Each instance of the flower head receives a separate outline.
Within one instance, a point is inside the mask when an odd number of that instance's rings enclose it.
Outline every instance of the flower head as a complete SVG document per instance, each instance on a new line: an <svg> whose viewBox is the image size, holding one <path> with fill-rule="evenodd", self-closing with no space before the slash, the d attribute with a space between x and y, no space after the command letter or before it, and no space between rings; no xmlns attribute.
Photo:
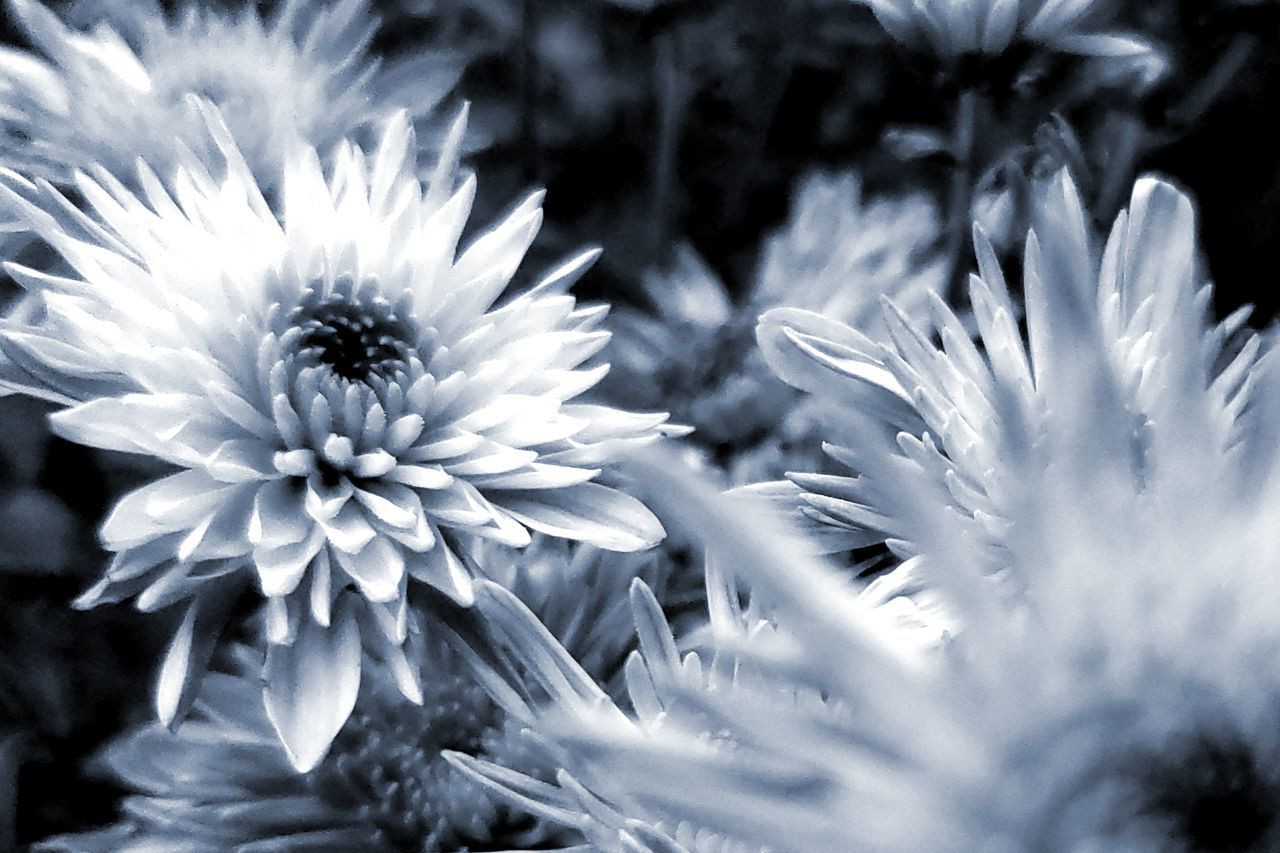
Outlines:
<svg viewBox="0 0 1280 853"><path fill-rule="evenodd" d="M814 463L810 431L816 414L770 374L755 346L751 331L761 312L780 306L804 308L847 323L876 337L886 334L877 309L881 296L890 295L910 314L925 307L927 294L941 289L946 270L932 254L940 237L940 217L934 205L921 195L864 199L856 174L811 175L797 185L788 222L763 242L760 262L753 285L742 301L735 302L712 270L691 248L682 247L671 270L648 275L644 286L654 312L626 311L615 317L614 370L607 383L617 397L639 406L675 405L674 418L695 428L694 439L708 448L734 484L762 479Z"/></svg>
<svg viewBox="0 0 1280 853"><path fill-rule="evenodd" d="M715 615L737 596L710 596L717 648L734 659L731 680L666 679L670 701L634 703L634 713L562 696L531 723L592 798L651 828L699 827L685 847L726 834L750 849L919 851L1272 850L1280 839L1280 741L1274 736L1280 675L1274 660L1280 569L1275 517L1280 505L1280 358L1230 333L1241 321L1206 328L1207 291L1195 287L1191 206L1172 186L1144 178L1096 264L1076 195L1064 178L1041 216L1026 260L1029 349L1020 340L1006 288L981 240L982 277L973 279L973 301L985 348L980 352L939 304L941 349L890 311L893 343L875 347L815 316L786 311L765 318L762 339L774 364L842 401L855 479L807 479L825 490L806 503L802 518L848 532L887 536L947 607L951 638L931 661L902 656L902 640L834 569L805 555L810 549L759 515L660 463L634 473L657 507L679 519L722 567L732 567L768 605L771 632ZM475 761L461 761L479 777L529 793ZM646 839L640 849L677 849Z"/></svg>
<svg viewBox="0 0 1280 853"><path fill-rule="evenodd" d="M794 475L792 488L771 487L770 494L791 502L795 519L811 529L824 528L833 547L852 547L882 541L931 561L944 555L932 538L941 518L958 519L994 575L1005 567L1011 540L1020 533L1012 521L1024 501L1051 501L1069 462L1049 457L1050 438L1083 408L1098 413L1080 440L1080 460L1096 460L1104 448L1124 451L1127 469L1145 489L1214 478L1218 460L1239 454L1239 421L1261 346L1244 328L1245 310L1214 326L1206 318L1210 290L1197 286L1194 221L1190 201L1172 186L1149 178L1138 181L1128 211L1119 217L1100 256L1094 254L1077 194L1068 179L1060 176L1040 212L1039 224L1028 241L1025 269L1027 340L1023 340L1006 283L983 234L976 235L980 275L972 278L971 297L983 349L976 348L954 314L939 302L934 304L934 333L887 307L892 340L882 344L816 315L788 310L764 315L758 333L764 355L780 376L843 410L847 426L828 435L828 452L856 475ZM1082 361L1095 373L1082 379Z"/></svg>
<svg viewBox="0 0 1280 853"><path fill-rule="evenodd" d="M339 0L316 8L291 0L265 21L251 4L235 15L190 5L171 21L155 3L147 15L134 9L133 46L104 21L89 33L73 31L37 0L9 0L13 16L39 53L3 47L0 60L0 160L17 171L69 186L75 171L97 163L125 181L134 174L134 160L141 155L164 179L192 150L207 157L214 155L199 113L187 100L195 94L220 107L234 139L263 189L277 187L287 158L306 146L326 151L356 130L405 107L417 118L430 112L451 89L461 70L436 53L382 67L367 49L377 26L365 0Z"/></svg>
<svg viewBox="0 0 1280 853"><path fill-rule="evenodd" d="M586 252L549 274L537 287L493 308L541 223L538 193L459 254L456 247L474 194L474 179L454 187L454 158L446 154L426 187L414 175L413 135L404 113L388 124L374 153L344 145L327 181L314 150L290 162L283 184L283 216L276 220L216 113L206 115L228 165L220 180L194 162L179 171L174 196L143 166L141 199L102 169L78 184L96 214L82 217L55 191L9 174L4 196L76 271L66 279L11 265L11 274L43 294L48 321L4 336L6 354L29 374L23 387L72 404L52 417L56 432L87 445L156 457L179 470L122 498L101 528L102 543L115 555L102 581L80 601L84 606L135 596L144 611L194 598L162 673L158 699L162 719L172 720L191 697L193 678L242 587L251 581L267 602L267 709L299 764L313 765L350 710L359 680L361 635L379 656L398 656L405 630L406 586L412 580L432 585L465 604L471 600L467 539L478 536L521 548L533 529L621 551L644 549L661 539L662 527L638 501L596 481L621 442L656 439L665 417L568 402L598 381L606 367L583 367L609 337L596 329L606 309L577 307L565 290L596 256ZM450 135L455 147L464 129L460 120Z"/></svg>
<svg viewBox="0 0 1280 853"><path fill-rule="evenodd" d="M193 718L174 734L154 722L129 731L110 745L102 762L129 792L120 822L103 830L54 839L43 844L45 850L110 851L143 846L214 851L245 845L287 850L354 849L395 852L452 849L502 849L575 843L572 831L508 805L444 760L444 749L472 756L509 771L550 779L553 771L475 679L470 669L445 643L438 622L413 619L410 663L423 682L422 704L407 703L386 672L367 680L329 755L305 775L296 773L263 711L249 650L241 647L231 673L211 673L201 689ZM523 553L487 549L485 565L525 601L601 682L612 679L633 639L627 603L627 585L638 573L661 585L666 572L656 552L626 557L541 539Z"/></svg>
<svg viewBox="0 0 1280 853"><path fill-rule="evenodd" d="M715 615L737 598L711 595L715 643L726 666L706 666L649 643L642 665L628 666L634 712L560 689L553 705L533 719L533 730L556 747L566 769L557 788L531 785L473 759L454 759L491 786L601 827L597 844L605 850L868 850L913 853L936 850L1049 851L1269 851L1280 841L1280 739L1275 735L1280 676L1273 651L1279 638L1273 615L1280 598L1274 517L1280 505L1280 452L1269 425L1280 411L1280 364L1273 357L1259 374L1240 454L1213 460L1224 483L1205 483L1197 496L1176 488L1143 489L1111 447L1092 460L1076 460L1080 446L1057 438L1086 438L1099 411L1080 405L1050 444L1073 480L1050 503L1020 503L1005 584L987 585L964 526L944 517L936 532L949 547L944 568L962 626L940 655L920 666L832 568L809 559L772 522L660 463L638 478L662 490L654 505L683 519L721 566L733 566L768 602L772 631ZM512 645L511 656L533 657Z"/></svg>
<svg viewBox="0 0 1280 853"><path fill-rule="evenodd" d="M528 735L560 769L553 784L473 755L451 753L449 760L488 789L548 821L571 826L601 851L746 851L762 849L742 827L711 824L631 796L626 785L596 778L610 742L662 736L671 726L696 720L699 740L733 748L705 697L747 690L769 676L770 663L754 658L750 648L758 643L794 642L795 636L780 637L768 595L753 595L746 607L731 567L742 554L719 548L708 559L705 573L708 622L677 638L660 605L660 599L641 577L631 581L630 600L638 644L628 655L624 669L626 694L602 690L592 670L575 662L576 653L540 624L537 615L496 584L482 582L476 592L488 639L472 642L471 660L494 698L512 719L528 724ZM942 624L906 596L911 586L909 564L854 593L843 580L824 578L821 594L835 592L833 603L865 618L868 636L891 637L896 647L889 656L908 673L931 665L943 635ZM768 535L775 529L771 519L758 517L740 501L716 517L693 505L690 531L699 546L733 535L759 560L780 559L809 549L789 534ZM642 475L656 487L658 467L673 475L674 495L706 501L707 493L686 487L689 475L675 458L666 458ZM814 691L788 684L792 700L804 705L818 701ZM678 775L682 760L678 747L661 758ZM815 576L802 570L794 581L807 584ZM672 781L672 790L686 790L685 783Z"/></svg>
<svg viewBox="0 0 1280 853"><path fill-rule="evenodd" d="M870 8L890 37L915 50L930 52L948 63L975 56L990 57L1005 53L1018 43L1027 43L1063 53L1098 57L1107 61L1131 64L1146 80L1160 76L1164 65L1150 44L1137 37L1109 31L1102 27L1115 4L1106 0L854 0Z"/></svg>

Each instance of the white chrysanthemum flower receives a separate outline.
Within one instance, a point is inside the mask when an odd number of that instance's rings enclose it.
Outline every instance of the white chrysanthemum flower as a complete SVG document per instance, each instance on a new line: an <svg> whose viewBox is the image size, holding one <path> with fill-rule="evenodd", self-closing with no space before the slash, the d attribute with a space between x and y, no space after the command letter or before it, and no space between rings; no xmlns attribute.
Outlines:
<svg viewBox="0 0 1280 853"><path fill-rule="evenodd" d="M720 619L716 638L733 665L720 670L646 649L646 661L666 660L661 671L628 664L635 713L627 714L572 685L547 687L556 705L532 719L533 730L558 748L565 768L558 787L537 785L473 759L453 759L492 786L572 820L617 828L597 842L604 850L862 850L888 853L975 850L1021 853L1272 851L1280 844L1280 741L1275 728L1280 672L1276 664L1280 578L1280 451L1273 426L1280 414L1280 361L1273 356L1254 376L1261 387L1241 421L1239 445L1205 463L1217 479L1165 480L1155 493L1134 474L1129 446L1092 441L1097 420L1126 419L1123 407L1103 399L1088 380L1106 380L1096 361L1082 358L1059 373L1081 392L1077 405L1055 411L1052 427L1036 449L1060 468L1052 482L1026 483L1027 499L1018 505L1006 584L995 588L980 581L986 565L955 516L942 516L935 528L963 627L932 666L904 663L897 639L848 591L836 570L811 562L764 518L661 463L644 474L660 508L687 523L720 563L745 574L771 603L777 632L760 632ZM551 656L511 644L508 652L548 685ZM666 832L640 836L635 826ZM877 470L896 469L887 456Z"/></svg>
<svg viewBox="0 0 1280 853"><path fill-rule="evenodd" d="M365 681L354 711L321 764L303 775L293 769L262 708L250 649L239 649L232 674L212 673L201 689L194 718L173 734L155 722L135 727L112 741L102 762L129 793L120 821L104 829L51 839L37 848L48 851L186 850L213 853L230 849L414 851L556 848L582 841L571 829L509 806L446 762L443 750L454 750L511 771L552 779L555 772L520 734L520 721L509 719L484 691L432 619L412 619L411 664L422 677L424 700L420 706L405 702L390 679L381 673ZM639 555L619 555L541 538L525 552L486 549L486 567L536 614L599 682L614 680L635 637L627 597L628 583L638 575L662 585L669 570L656 549Z"/></svg>
<svg viewBox="0 0 1280 853"><path fill-rule="evenodd" d="M1019 42L1027 42L1058 51L1136 63L1148 78L1159 76L1164 67L1151 45L1140 38L1106 30L1103 25L1114 4L1106 0L853 0L870 8L890 36L914 50L930 51L948 62L975 55L995 56L1003 53Z"/></svg>
<svg viewBox="0 0 1280 853"><path fill-rule="evenodd" d="M763 244L760 264L749 304L757 313L783 306L809 310L859 329L878 340L887 334L878 306L881 296L889 296L909 317L925 316L930 294L942 292L947 274L945 261L935 252L942 239L942 218L935 203L922 193L864 199L860 177L853 173L827 174L816 173L799 182L787 224Z"/></svg>
<svg viewBox="0 0 1280 853"><path fill-rule="evenodd" d="M861 412L857 427L829 436L828 453L853 470L854 476L792 475L793 486L771 485L764 491L793 508L793 517L838 550L888 540L901 552L942 558L931 537L941 515L958 517L994 574L1005 566L1015 516L1030 485L1057 476L1056 468L1037 453L1054 416L1079 405L1097 405L1064 378L1076 377L1075 362L1096 362L1095 396L1111 395L1126 414L1114 423L1099 419L1089 444L1128 446L1135 475L1153 488L1169 479L1190 483L1214 476L1214 464L1237 443L1236 416L1246 403L1248 379L1260 342L1241 330L1248 312L1241 310L1216 327L1206 321L1210 290L1197 288L1194 217L1189 200L1166 183L1144 178L1135 187L1129 211L1119 217L1100 259L1090 248L1084 216L1072 185L1061 177L1041 210L1041 224L1029 238L1024 266L1028 342L1024 344L1007 286L985 236L976 234L980 275L972 279L971 298L983 348L979 351L948 307L935 303L936 338L888 305L892 340L885 345L814 314L783 310L764 315L758 333L764 356L783 379L845 409ZM885 453L894 460L894 471L877 477L868 472Z"/></svg>
<svg viewBox="0 0 1280 853"><path fill-rule="evenodd" d="M40 394L52 387L69 408L52 416L55 431L85 445L152 456L182 470L123 497L101 528L102 541L115 555L103 580L80 601L84 606L135 596L144 611L194 599L165 665L157 695L161 718L172 721L189 699L201 662L239 589L252 580L266 599L269 647L267 709L299 766L313 766L349 713L359 679L361 636L378 654L399 659L408 582L416 579L469 603L471 570L459 537L479 536L520 548L535 530L625 552L659 542L663 529L640 502L596 481L621 443L656 439L666 415L640 415L569 401L596 383L608 367L582 365L605 345L604 307L579 308L565 291L597 255L587 251L548 275L537 287L494 308L542 221L537 192L462 252L456 248L475 192L474 178L455 188L456 157L446 153L428 186L416 179L413 133L403 112L384 131L378 149L368 156L349 144L340 149L328 181L313 150L289 163L283 185L283 216L274 216L216 113L206 116L227 162L225 178L215 179L195 161L178 172L173 196L144 165L140 199L103 169L77 183L95 216L80 215L57 192L8 174L3 196L76 270L66 279L9 264L10 274L42 295L49 319L39 327L5 333L2 346ZM449 137L454 152L465 123L459 119Z"/></svg>
<svg viewBox="0 0 1280 853"><path fill-rule="evenodd" d="M782 305L812 310L880 337L884 331L878 308L880 297L890 295L909 313L925 308L927 294L942 289L947 271L934 252L941 236L941 217L935 206L922 194L864 200L856 174L812 175L798 184L787 224L765 240L754 284L741 301L735 303L715 274L690 247L682 247L671 270L645 278L652 311L623 311L614 316L614 370L607 383L615 397L635 406L675 405L674 418L695 428L694 439L711 449L716 461L730 472L730 482L741 483L800 467L812 460L815 443L803 441L814 420L812 409L797 409L795 396L772 376L755 348L751 331L760 313Z"/></svg>
<svg viewBox="0 0 1280 853"><path fill-rule="evenodd" d="M13 16L38 52L0 47L0 158L7 167L68 186L76 171L97 163L125 181L133 176L135 158L142 157L164 178L193 151L208 158L215 155L198 112L187 100L193 94L217 104L260 186L268 190L278 186L286 160L304 146L326 151L357 129L407 108L416 119L429 113L452 88L462 70L457 60L431 52L384 66L367 49L378 24L364 0L339 0L325 5L288 0L266 21L251 3L235 15L189 4L174 20L168 20L157 3L148 15L132 12L139 22L133 46L104 21L90 32L73 31L37 0L8 0Z"/></svg>
<svg viewBox="0 0 1280 853"><path fill-rule="evenodd" d="M795 642L791 634L780 635L768 611L755 595L744 609L735 579L717 561L708 562L706 578L709 624L677 640L653 592L641 578L631 582L630 598L638 642L624 665L626 697L609 694L595 683L590 662L580 666L571 646L557 642L558 631L545 629L532 611L499 585L482 582L476 594L489 639L471 640L472 661L495 700L511 718L526 722L534 741L561 767L554 784L473 754L451 754L448 759L490 790L547 821L567 825L585 836L595 849L606 851L695 851L702 853L761 850L749 833L678 816L629 796L624 787L596 781L596 768L573 737L561 737L578 722L593 730L603 721L624 731L623 737L660 736L674 720L693 718L707 726L706 739L733 748L728 738L705 713L700 696L739 691L762 682L770 667L741 653L760 642ZM942 625L903 594L909 582L900 571L855 593L842 581L828 581L853 614L864 614L869 632L894 638L894 660L908 672L933 666L945 632ZM776 558L808 549L785 533L771 538L768 519L747 538L753 548L763 549L755 559ZM715 537L705 531L735 531L746 523L730 517L713 518L697 509L693 512L711 523L694 534L700 545ZM822 704L817 693L788 684L791 700L803 705ZM662 463L677 475L677 491L686 495L680 461L670 457ZM727 645L706 658L697 649L709 639ZM677 767L680 759L673 754L666 757Z"/></svg>

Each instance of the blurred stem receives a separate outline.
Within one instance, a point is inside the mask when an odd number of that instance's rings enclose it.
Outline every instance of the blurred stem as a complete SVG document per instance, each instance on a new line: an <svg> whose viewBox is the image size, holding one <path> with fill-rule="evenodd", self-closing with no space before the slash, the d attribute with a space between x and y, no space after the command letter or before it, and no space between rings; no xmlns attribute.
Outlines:
<svg viewBox="0 0 1280 853"><path fill-rule="evenodd" d="M18 773L21 767L26 739L20 733L0 732L0 850L18 850L16 838L17 796Z"/></svg>
<svg viewBox="0 0 1280 853"><path fill-rule="evenodd" d="M952 307L960 305L969 268L968 257L969 235L972 229L972 211L975 185L977 178L976 141L980 95L976 89L966 88L961 90L958 100L951 142L953 159L947 214L948 241L946 251L949 267L949 274L944 298Z"/></svg>
<svg viewBox="0 0 1280 853"><path fill-rule="evenodd" d="M1118 119L1119 127L1097 190L1093 214L1096 222L1104 226L1115 218L1124 196L1128 192L1137 161L1147 144L1147 128L1141 118L1135 115L1121 113Z"/></svg>
<svg viewBox="0 0 1280 853"><path fill-rule="evenodd" d="M655 92L658 120L656 145L657 149L652 180L650 252L651 261L656 261L669 241L673 215L672 204L673 189L677 178L678 154L685 118L693 93L693 87L682 65L677 33L669 28L656 35L654 47Z"/></svg>
<svg viewBox="0 0 1280 853"><path fill-rule="evenodd" d="M524 179L529 182L536 182L541 172L540 154L537 130L537 80L539 69L535 43L538 27L537 7L539 0L522 0L521 31L519 63L519 130Z"/></svg>
<svg viewBox="0 0 1280 853"><path fill-rule="evenodd" d="M1176 128L1190 128L1216 101L1245 66L1259 45L1257 38L1250 33L1239 33L1218 60L1181 101L1169 113L1169 123Z"/></svg>

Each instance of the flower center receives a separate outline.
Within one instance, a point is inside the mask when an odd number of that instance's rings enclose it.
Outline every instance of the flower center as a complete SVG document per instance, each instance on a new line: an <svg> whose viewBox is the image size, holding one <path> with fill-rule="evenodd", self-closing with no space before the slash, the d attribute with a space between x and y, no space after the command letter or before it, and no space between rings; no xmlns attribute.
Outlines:
<svg viewBox="0 0 1280 853"><path fill-rule="evenodd" d="M1184 842L1187 849L1209 853L1234 853L1269 850L1276 839L1277 819L1280 814L1280 786L1261 771L1251 750L1238 739L1227 741L1199 740L1173 762L1160 762L1146 777L1147 789L1155 794L1149 797L1146 813L1170 828L1173 837Z"/></svg>
<svg viewBox="0 0 1280 853"><path fill-rule="evenodd" d="M409 330L385 303L378 302L368 305L352 302L335 293L328 301L316 306L301 309L293 323L303 332L299 347L300 353L314 358L318 363L326 365L337 375L348 380L366 382L372 377L387 378L397 370L404 368L410 353Z"/></svg>
<svg viewBox="0 0 1280 853"><path fill-rule="evenodd" d="M438 673L425 687L424 705L414 706L391 692L365 694L324 761L310 776L316 794L333 805L351 811L378 828L385 842L396 849L414 853L462 847L473 850L506 849L502 838L528 831L527 821L510 816L483 791L440 757L441 750L456 750L506 764L514 763L504 749L503 715L474 681L454 674Z"/></svg>

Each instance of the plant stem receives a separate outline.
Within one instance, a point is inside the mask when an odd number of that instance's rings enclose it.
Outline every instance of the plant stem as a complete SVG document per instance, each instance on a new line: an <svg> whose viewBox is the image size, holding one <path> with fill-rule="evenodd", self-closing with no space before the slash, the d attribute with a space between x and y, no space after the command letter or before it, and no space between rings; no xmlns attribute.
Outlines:
<svg viewBox="0 0 1280 853"><path fill-rule="evenodd" d="M650 259L656 262L669 239L673 215L672 206L673 187L677 179L678 152L686 113L692 94L692 89L682 66L677 36L671 27L656 35L654 46L655 95L658 123L656 134L656 154L652 179L650 251Z"/></svg>
<svg viewBox="0 0 1280 853"><path fill-rule="evenodd" d="M974 88L966 88L959 92L951 145L953 161L946 222L948 233L946 251L949 267L949 273L944 297L951 306L958 306L962 300L969 267L969 237L972 227L972 209L975 184L977 179L976 140L980 94Z"/></svg>
<svg viewBox="0 0 1280 853"><path fill-rule="evenodd" d="M1175 108L1170 110L1168 122L1176 128L1191 127L1213 104L1222 94L1245 66L1259 45L1257 37L1248 33L1240 33L1231 43L1217 61Z"/></svg>
<svg viewBox="0 0 1280 853"><path fill-rule="evenodd" d="M526 181L536 182L541 172L541 160L537 130L537 78L539 71L535 43L538 28L537 7L539 0L523 0L521 10L521 30L519 64L519 130L523 176Z"/></svg>

